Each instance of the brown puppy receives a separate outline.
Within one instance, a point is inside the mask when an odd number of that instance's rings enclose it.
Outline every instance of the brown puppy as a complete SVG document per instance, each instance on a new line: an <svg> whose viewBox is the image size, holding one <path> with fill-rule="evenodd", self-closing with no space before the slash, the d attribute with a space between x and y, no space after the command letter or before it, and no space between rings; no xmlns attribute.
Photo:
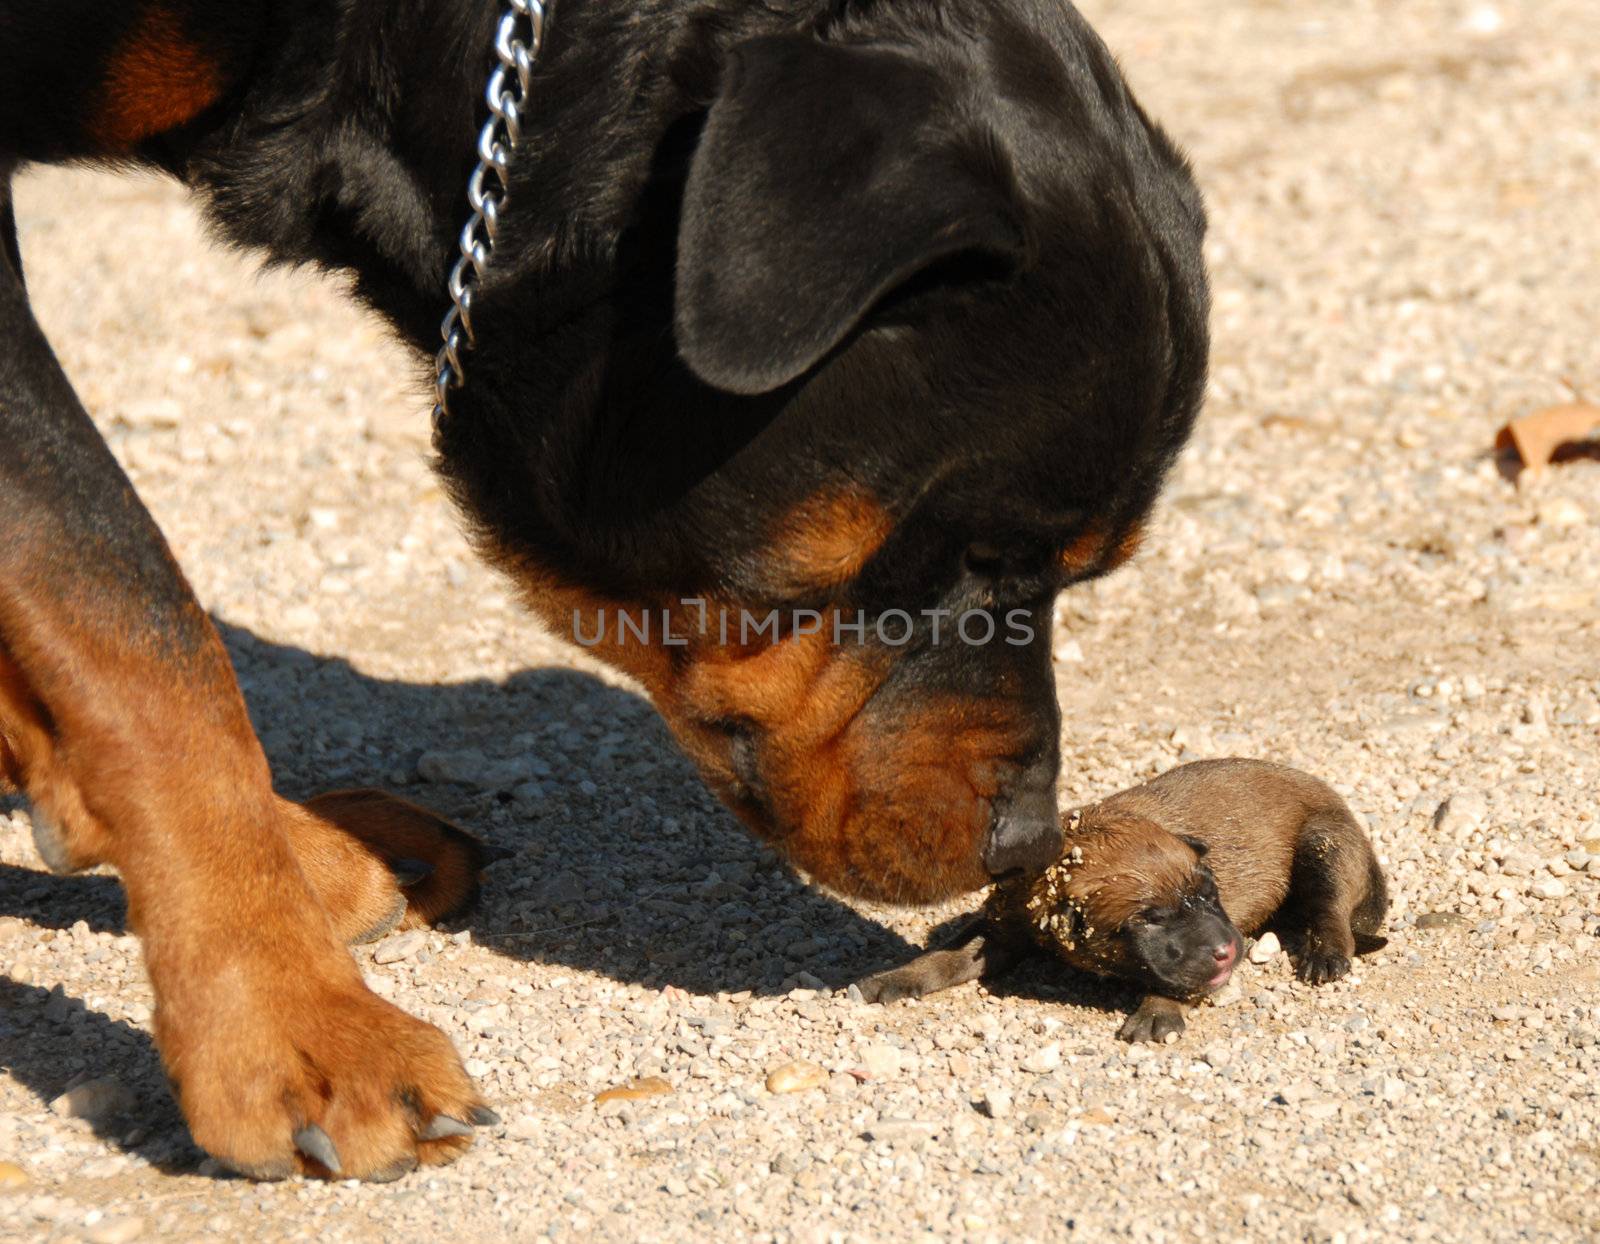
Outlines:
<svg viewBox="0 0 1600 1244"><path fill-rule="evenodd" d="M1251 759L1226 759L1189 764L1066 816L1067 850L1049 869L996 886L980 916L961 930L957 944L860 982L864 998L884 1002L927 994L981 976L995 976L1032 951L1044 948L1080 970L1131 981L1151 990L1118 1033L1127 1041L1161 1041L1184 1030L1186 1009L1227 982L1242 950L1240 931L1250 935L1270 925L1285 937L1301 979L1316 985L1347 974L1359 939L1375 939L1387 909L1387 885L1370 844L1342 799L1324 782L1293 769Z"/></svg>

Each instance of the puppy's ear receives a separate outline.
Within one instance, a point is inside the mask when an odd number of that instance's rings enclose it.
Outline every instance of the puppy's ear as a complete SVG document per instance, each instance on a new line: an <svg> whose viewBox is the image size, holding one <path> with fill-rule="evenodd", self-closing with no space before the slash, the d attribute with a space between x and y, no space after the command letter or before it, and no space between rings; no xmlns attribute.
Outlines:
<svg viewBox="0 0 1600 1244"><path fill-rule="evenodd" d="M744 395L771 391L807 371L838 343L884 293L941 258L970 250L1019 261L1026 242L1005 162L980 140L958 141L958 110L937 70L886 49L826 45L801 35L752 39L732 49L689 170L678 242L675 321L679 351L694 374L715 387Z"/></svg>
<svg viewBox="0 0 1600 1244"><path fill-rule="evenodd" d="M1195 851L1196 855L1203 858L1209 852L1209 846L1204 841L1192 836L1179 834L1178 837Z"/></svg>

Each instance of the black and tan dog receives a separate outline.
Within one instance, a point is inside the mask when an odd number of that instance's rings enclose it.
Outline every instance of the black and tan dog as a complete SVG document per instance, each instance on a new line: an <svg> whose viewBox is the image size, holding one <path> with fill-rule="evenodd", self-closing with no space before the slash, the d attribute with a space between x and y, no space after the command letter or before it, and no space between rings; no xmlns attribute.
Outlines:
<svg viewBox="0 0 1600 1244"><path fill-rule="evenodd" d="M486 553L556 629L607 635L600 652L641 680L708 781L744 821L824 885L892 901L930 901L1055 857L1059 721L1048 651L1056 593L1124 560L1198 409L1207 347L1202 204L1182 157L1133 101L1105 47L1065 0L561 0L534 76L493 264L478 296L469 376L437 438L438 464ZM477 882L478 846L421 810L369 791L298 805L278 797L218 636L64 375L30 312L10 201L10 173L28 162L81 160L162 169L195 190L220 236L275 261L333 268L427 360L443 313L500 0L0 0L0 775L28 794L60 864L112 863L121 873L157 997L156 1036L196 1141L238 1171L379 1177L450 1157L467 1144L480 1101L445 1037L367 991L340 940L382 924L403 898L414 923L461 905ZM825 619L747 635L698 625L708 612ZM667 614L678 643L619 642L618 611L637 622ZM1008 621L993 642L956 641L954 618ZM893 633L836 628L899 613Z"/></svg>
<svg viewBox="0 0 1600 1244"><path fill-rule="evenodd" d="M860 991L869 1002L920 996L970 980L998 975L1031 951L1044 950L1082 971L1127 980L1150 991L1118 1033L1127 1041L1161 1041L1184 1030L1187 1009L1229 981L1242 947L1240 931L1250 935L1269 927L1283 934L1301 979L1317 985L1346 975L1359 945L1375 947L1388 903L1386 882L1369 841L1342 799L1325 783L1303 772L1255 760L1229 759L1192 763L1069 815L1066 854L1045 870L997 885L977 922L963 926L952 945L860 982Z"/></svg>

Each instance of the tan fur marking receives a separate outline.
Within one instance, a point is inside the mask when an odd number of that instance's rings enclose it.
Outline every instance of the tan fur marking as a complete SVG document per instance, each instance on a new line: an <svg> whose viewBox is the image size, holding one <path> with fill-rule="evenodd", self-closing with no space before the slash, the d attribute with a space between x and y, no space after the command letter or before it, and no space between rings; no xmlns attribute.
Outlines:
<svg viewBox="0 0 1600 1244"><path fill-rule="evenodd" d="M894 525L891 517L875 501L860 492L830 491L816 495L795 508L779 525L774 543L788 579L781 588L797 592L827 589L850 581L889 537Z"/></svg>
<svg viewBox="0 0 1600 1244"><path fill-rule="evenodd" d="M1107 573L1119 568L1133 558L1142 546L1146 535L1146 528L1135 523L1124 532L1107 560L1102 572Z"/></svg>
<svg viewBox="0 0 1600 1244"><path fill-rule="evenodd" d="M1141 546L1145 535L1144 528L1138 524L1131 525L1119 536L1114 536L1103 522L1094 522L1071 541L1060 553L1059 564L1070 576L1077 577L1107 574L1120 567L1132 558Z"/></svg>
<svg viewBox="0 0 1600 1244"><path fill-rule="evenodd" d="M104 100L96 118L96 138L108 152L129 151L143 140L166 132L195 118L219 99L223 88L223 76L218 64L187 36L177 15L155 4L145 9L127 40L116 51L106 69Z"/></svg>

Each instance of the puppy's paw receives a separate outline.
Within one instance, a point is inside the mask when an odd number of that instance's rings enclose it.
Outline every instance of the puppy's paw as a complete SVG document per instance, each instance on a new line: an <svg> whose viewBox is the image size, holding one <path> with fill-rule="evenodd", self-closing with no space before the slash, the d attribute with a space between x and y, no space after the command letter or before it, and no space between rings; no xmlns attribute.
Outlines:
<svg viewBox="0 0 1600 1244"><path fill-rule="evenodd" d="M344 941L371 941L398 926L421 928L469 911L476 901L482 869L495 858L491 848L424 808L379 790L353 790L322 794L301 805L284 802L285 829L304 873Z"/></svg>
<svg viewBox="0 0 1600 1244"><path fill-rule="evenodd" d="M1346 975L1351 969L1351 959L1342 953L1316 949L1309 949L1298 958L1295 966L1298 978L1307 984L1318 985L1334 981Z"/></svg>
<svg viewBox="0 0 1600 1244"><path fill-rule="evenodd" d="M854 987L859 993L863 1002L887 1005L905 999L922 997L926 991L925 984L919 974L910 970L913 965L875 974L856 982Z"/></svg>
<svg viewBox="0 0 1600 1244"><path fill-rule="evenodd" d="M1165 1043L1169 1037L1181 1035L1186 1029L1186 1022L1182 1010L1164 999L1156 1001L1148 999L1124 1021L1117 1034L1120 1040L1130 1043Z"/></svg>

